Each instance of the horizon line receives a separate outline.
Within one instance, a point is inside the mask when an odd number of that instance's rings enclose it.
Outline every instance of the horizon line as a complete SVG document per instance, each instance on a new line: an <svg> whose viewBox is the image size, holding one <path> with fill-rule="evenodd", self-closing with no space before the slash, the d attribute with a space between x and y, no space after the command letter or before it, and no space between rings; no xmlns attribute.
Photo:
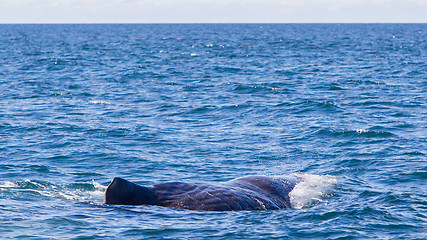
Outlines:
<svg viewBox="0 0 427 240"><path fill-rule="evenodd" d="M52 25L57 24L59 25L62 24L78 25L79 24L83 25L88 24L119 24L164 24L427 24L427 22L0 22L0 25L6 25L8 24L13 25L24 24L29 25L34 24L34 25L38 24L42 25L43 24L47 25L52 24Z"/></svg>

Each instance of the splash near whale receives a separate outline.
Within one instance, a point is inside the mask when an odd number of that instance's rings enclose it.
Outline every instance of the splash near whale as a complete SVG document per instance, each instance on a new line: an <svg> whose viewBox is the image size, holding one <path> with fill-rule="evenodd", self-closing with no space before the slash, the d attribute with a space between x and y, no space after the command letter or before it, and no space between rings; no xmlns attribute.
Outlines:
<svg viewBox="0 0 427 240"><path fill-rule="evenodd" d="M305 178L291 175L273 177L267 176L249 176L236 179L221 183L199 183L169 182L157 184L149 186L142 186L118 177L114 178L105 191L104 203L110 205L152 205L193 210L212 211L265 210L275 210L293 207L291 203L292 194L290 194L297 184L304 182Z"/></svg>

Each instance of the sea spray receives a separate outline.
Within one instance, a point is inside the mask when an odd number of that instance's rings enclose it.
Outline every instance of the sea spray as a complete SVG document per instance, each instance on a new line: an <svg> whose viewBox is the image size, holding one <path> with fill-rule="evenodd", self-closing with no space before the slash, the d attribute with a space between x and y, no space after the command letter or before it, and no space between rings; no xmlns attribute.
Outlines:
<svg viewBox="0 0 427 240"><path fill-rule="evenodd" d="M301 174L300 174L292 174L296 177L301 180L294 188L289 194L292 207L299 209L307 207L317 202L321 202L325 201L322 197L326 196L332 192L333 188L338 182L336 177L328 175Z"/></svg>

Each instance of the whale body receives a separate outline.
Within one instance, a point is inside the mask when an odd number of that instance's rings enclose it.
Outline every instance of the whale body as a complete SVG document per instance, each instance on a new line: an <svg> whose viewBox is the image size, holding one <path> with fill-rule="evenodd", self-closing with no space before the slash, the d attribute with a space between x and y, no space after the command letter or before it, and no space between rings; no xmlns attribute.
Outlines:
<svg viewBox="0 0 427 240"><path fill-rule="evenodd" d="M287 208L291 208L289 194L295 186L300 180L290 177L248 176L221 183L199 183L169 182L146 186L141 186L118 177L114 178L105 191L104 203L110 205L152 205L193 210L212 211L264 210L275 210Z"/></svg>

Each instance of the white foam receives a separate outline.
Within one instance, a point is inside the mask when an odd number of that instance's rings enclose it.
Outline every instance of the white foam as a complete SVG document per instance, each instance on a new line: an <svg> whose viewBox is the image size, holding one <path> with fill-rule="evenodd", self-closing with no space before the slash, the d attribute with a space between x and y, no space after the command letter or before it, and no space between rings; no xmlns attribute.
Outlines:
<svg viewBox="0 0 427 240"><path fill-rule="evenodd" d="M333 188L337 183L336 177L328 175L299 174L292 174L298 178L301 182L295 185L294 189L289 193L291 204L293 208L301 209L309 206L316 202L326 202L322 198L332 193Z"/></svg>
<svg viewBox="0 0 427 240"><path fill-rule="evenodd" d="M98 183L93 180L92 179L92 183L95 189L95 190L91 192L87 192L89 193L89 196L97 198L102 197L102 198L104 197L104 193L107 188L107 186L102 185Z"/></svg>
<svg viewBox="0 0 427 240"><path fill-rule="evenodd" d="M110 105L111 103L107 101L97 100L91 100L88 102L95 104L99 104Z"/></svg>
<svg viewBox="0 0 427 240"><path fill-rule="evenodd" d="M48 192L44 192L50 195L52 197L58 197L63 198L68 200L83 201L102 201L104 193L106 186L103 186L93 181L92 183L94 187L94 190L90 191L91 190L71 189L63 189L60 191Z"/></svg>
<svg viewBox="0 0 427 240"><path fill-rule="evenodd" d="M356 131L358 134L367 133L369 132L369 130L363 129L356 129Z"/></svg>
<svg viewBox="0 0 427 240"><path fill-rule="evenodd" d="M71 94L64 92L53 92L52 95L55 96L60 96L71 95Z"/></svg>
<svg viewBox="0 0 427 240"><path fill-rule="evenodd" d="M64 198L69 200L82 201L100 201L103 199L104 193L107 187L100 184L92 180L92 185L94 189L93 190L73 189L68 188L64 188L59 191L55 191L53 195L59 197Z"/></svg>
<svg viewBox="0 0 427 240"><path fill-rule="evenodd" d="M21 192L31 192L36 193L42 196L78 201L96 201L94 202L102 201L104 193L107 187L102 185L98 183L93 180L91 184L93 188L89 190L87 189L72 187L70 187L64 184L40 183L36 181L26 179L22 182L0 181L0 191L11 191L19 194ZM23 187L22 184L24 182L32 185L35 187Z"/></svg>
<svg viewBox="0 0 427 240"><path fill-rule="evenodd" d="M7 181L0 181L0 188L12 188L17 187L17 184L13 182Z"/></svg>

